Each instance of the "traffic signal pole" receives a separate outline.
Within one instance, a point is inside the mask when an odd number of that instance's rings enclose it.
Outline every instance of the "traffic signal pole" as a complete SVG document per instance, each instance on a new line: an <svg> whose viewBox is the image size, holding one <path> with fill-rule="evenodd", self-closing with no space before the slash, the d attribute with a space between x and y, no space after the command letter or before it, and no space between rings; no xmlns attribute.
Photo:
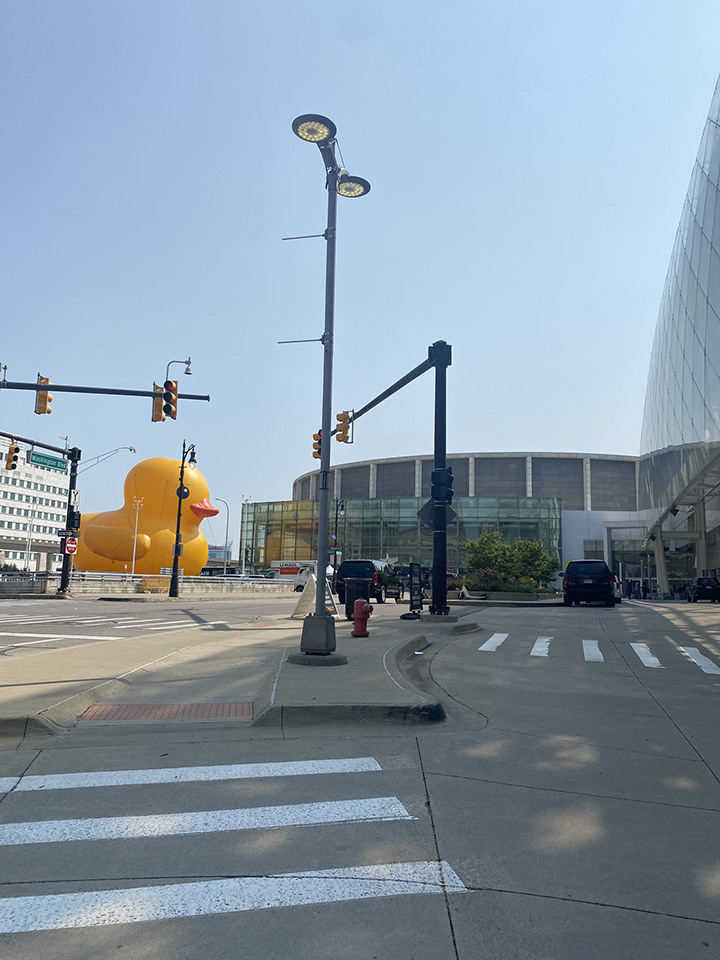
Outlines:
<svg viewBox="0 0 720 960"><path fill-rule="evenodd" d="M81 451L73 446L65 454L70 464L70 471L68 493L68 500L65 529L61 539L61 547L63 555L60 585L57 592L60 597L68 594L73 561L73 556L67 552L66 545L68 537L77 535L79 528L79 512L76 507L76 496L78 467L81 457Z"/></svg>
<svg viewBox="0 0 720 960"><path fill-rule="evenodd" d="M450 611L447 601L447 511L452 498L453 473L447 466L447 369L452 364L452 347L444 341L437 341L428 348L428 358L352 415L349 421L353 424L362 416L423 374L434 367L436 372L434 414L434 464L431 487L433 530L432 602L430 608L430 614L448 615Z"/></svg>
<svg viewBox="0 0 720 960"><path fill-rule="evenodd" d="M445 484L433 482L432 488L433 508L433 549L431 614L440 615L448 615L450 611L447 601L447 525L448 485L446 480ZM447 368L451 363L452 347L441 341L432 345L429 349L429 360L435 368L435 412L434 435L434 461L433 480L442 477L447 468Z"/></svg>

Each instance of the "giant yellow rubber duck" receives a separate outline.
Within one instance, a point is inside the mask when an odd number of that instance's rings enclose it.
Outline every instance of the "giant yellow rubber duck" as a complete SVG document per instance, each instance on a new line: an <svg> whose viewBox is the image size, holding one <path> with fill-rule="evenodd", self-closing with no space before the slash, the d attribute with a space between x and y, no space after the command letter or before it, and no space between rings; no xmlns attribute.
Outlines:
<svg viewBox="0 0 720 960"><path fill-rule="evenodd" d="M128 473L124 486L124 505L116 511L83 514L78 539L78 548L74 560L75 570L129 573L135 553L135 574L158 574L161 567L172 567L177 517L180 461L167 458L151 458L139 463ZM184 485L189 491L183 502L181 525L183 553L179 564L185 575L196 576L207 563L208 544L199 527L203 518L217 515L219 511L210 504L207 482L198 469L192 469L186 464L184 472ZM142 504L136 512L136 505L139 500Z"/></svg>

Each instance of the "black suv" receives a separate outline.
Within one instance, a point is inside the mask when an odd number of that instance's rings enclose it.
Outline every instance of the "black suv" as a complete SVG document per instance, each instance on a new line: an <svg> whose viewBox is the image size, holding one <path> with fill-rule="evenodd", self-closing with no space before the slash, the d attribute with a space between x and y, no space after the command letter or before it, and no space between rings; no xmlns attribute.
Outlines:
<svg viewBox="0 0 720 960"><path fill-rule="evenodd" d="M565 606L577 605L581 602L601 601L610 607L615 606L614 585L615 578L604 560L579 560L568 562L563 579L563 601Z"/></svg>
<svg viewBox="0 0 720 960"><path fill-rule="evenodd" d="M701 577L693 580L688 589L687 598L687 602L697 602L700 600L708 600L714 603L720 601L720 583L716 577Z"/></svg>
<svg viewBox="0 0 720 960"><path fill-rule="evenodd" d="M345 602L345 578L352 578L365 579L370 581L369 598L375 598L378 603L384 603L388 596L393 596L399 604L404 598L405 587L401 579L390 564L383 561L357 559L359 560L344 560L339 566L335 575L335 587L340 605Z"/></svg>

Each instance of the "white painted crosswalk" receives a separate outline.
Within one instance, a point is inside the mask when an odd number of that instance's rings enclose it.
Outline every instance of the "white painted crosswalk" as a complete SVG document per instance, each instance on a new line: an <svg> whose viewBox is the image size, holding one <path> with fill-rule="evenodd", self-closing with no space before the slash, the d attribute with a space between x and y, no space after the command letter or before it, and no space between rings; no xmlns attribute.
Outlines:
<svg viewBox="0 0 720 960"><path fill-rule="evenodd" d="M142 769L113 770L24 776L0 780L0 788L19 794L12 809L22 810L22 803L32 802L33 794L87 788L101 791L78 800L79 808L91 814L93 802L110 807L117 788L122 788L123 812L135 791L150 784L163 791L173 812L47 820L26 820L0 824L0 846L9 852L14 848L21 856L27 845L49 844L45 857L34 862L46 864L61 855L67 843L77 847L97 841L115 841L120 852L127 841L137 844L129 855L136 859L139 850L146 850L149 865L156 861L155 843L184 836L183 858L191 859L203 835L302 828L361 828L362 824L379 824L381 830L420 829L404 801L393 795L356 796L343 799L322 798L323 791L342 789L344 776L370 776L373 787L382 784L394 768L392 763L387 772L373 756ZM12 934L130 924L289 907L318 906L389 897L440 896L467 892L465 885L449 863L440 859L370 863L363 859L327 868L327 854L322 843L305 848L308 860L324 853L325 861L304 864L301 869L189 881L185 876L169 876L166 883L153 885L111 884L109 888L60 893L50 882L42 895L0 897L0 934ZM229 780L295 778L310 775L319 797L308 801L267 806L247 806L178 812L177 797L186 784L220 784ZM352 841L351 833L339 844L345 859ZM422 809L421 794L414 798L414 809ZM373 844L382 851L381 833ZM360 858L366 856L364 846L357 851ZM432 844L426 823L426 842ZM413 844L422 852L420 839ZM386 836L392 847L392 832Z"/></svg>
<svg viewBox="0 0 720 960"><path fill-rule="evenodd" d="M564 656L571 655L576 649L586 663L606 663L606 657L600 641L596 639L580 638L579 645L577 640L558 640L547 636L511 638L509 643L505 643L511 635L504 633L494 633L483 644L478 647L478 651L485 653L499 652L501 645L506 653L524 653L533 657L551 658L554 643L561 643L558 653L562 650ZM720 675L720 666L696 647L676 646L668 644L661 655L666 659L677 658L677 650L683 655L686 663L698 668L704 673L712 675ZM635 641L617 648L609 639L603 642L607 651L628 648L643 667L650 669L666 669L667 663L662 663L657 650L652 650L649 644Z"/></svg>

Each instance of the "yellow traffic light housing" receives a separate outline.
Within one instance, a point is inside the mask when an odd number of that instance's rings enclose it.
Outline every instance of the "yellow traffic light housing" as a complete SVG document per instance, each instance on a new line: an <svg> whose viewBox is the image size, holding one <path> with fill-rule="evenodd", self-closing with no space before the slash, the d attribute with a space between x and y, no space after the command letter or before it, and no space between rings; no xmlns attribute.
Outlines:
<svg viewBox="0 0 720 960"><path fill-rule="evenodd" d="M313 458L321 459L322 431L321 430L313 434L314 443L313 444Z"/></svg>
<svg viewBox="0 0 720 960"><path fill-rule="evenodd" d="M51 402L53 398L51 394L47 391L37 391L34 412L39 415L52 413ZM49 385L51 381L48 377L43 377L38 373L37 380L37 384Z"/></svg>
<svg viewBox="0 0 720 960"><path fill-rule="evenodd" d="M166 416L163 409L164 405L164 387L153 383L153 391L155 395L153 398L152 415L152 422L162 422L165 420Z"/></svg>
<svg viewBox="0 0 720 960"><path fill-rule="evenodd" d="M178 380L167 380L164 382L163 405L163 412L168 418L177 419L178 391Z"/></svg>
<svg viewBox="0 0 720 960"><path fill-rule="evenodd" d="M337 422L335 437L338 442L350 443L350 419L351 415L349 411L344 411L341 413L336 415Z"/></svg>
<svg viewBox="0 0 720 960"><path fill-rule="evenodd" d="M6 459L5 468L7 470L16 470L20 452L20 448L18 444L13 441L10 443Z"/></svg>

